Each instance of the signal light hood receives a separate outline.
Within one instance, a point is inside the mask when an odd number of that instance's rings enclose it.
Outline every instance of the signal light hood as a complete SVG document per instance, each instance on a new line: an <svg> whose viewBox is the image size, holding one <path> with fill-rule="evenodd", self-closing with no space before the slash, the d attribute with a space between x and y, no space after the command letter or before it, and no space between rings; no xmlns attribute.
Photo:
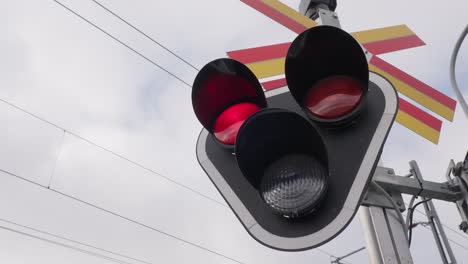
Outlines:
<svg viewBox="0 0 468 264"><path fill-rule="evenodd" d="M316 198L316 205L325 194L328 177L328 155L322 138L318 132L305 118L294 112L287 110L275 108L268 108L257 112L244 122L238 133L235 150L237 162L240 169L245 177L256 189L260 191L260 185L267 169L275 162L285 157L293 155L305 155L313 158L315 163L320 166L320 170L327 176L317 174L318 182L324 185L316 189L321 193Z"/></svg>
<svg viewBox="0 0 468 264"><path fill-rule="evenodd" d="M285 68L286 79L290 92L298 104L308 113L310 118L316 121L327 123L343 123L355 118L363 107L368 89L369 79L369 73L367 59L359 43L348 33L338 28L324 25L312 28L307 30L302 33L294 40L289 49L286 57ZM345 115L327 120L307 111L305 99L310 91L321 81L335 77L342 77L351 78L355 80L359 83L362 90L361 98L352 111L348 111Z"/></svg>
<svg viewBox="0 0 468 264"><path fill-rule="evenodd" d="M256 76L243 64L232 59L222 58L210 62L202 68L196 77L192 89L192 104L196 116L204 128L213 134L216 120L224 111L235 104L246 103L251 103L256 105L260 108L265 108L267 105L265 96L262 88Z"/></svg>

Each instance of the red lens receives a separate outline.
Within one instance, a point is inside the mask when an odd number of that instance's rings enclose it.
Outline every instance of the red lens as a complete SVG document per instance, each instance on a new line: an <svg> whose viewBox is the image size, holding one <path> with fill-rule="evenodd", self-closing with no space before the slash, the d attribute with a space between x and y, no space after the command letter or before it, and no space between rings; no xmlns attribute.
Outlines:
<svg viewBox="0 0 468 264"><path fill-rule="evenodd" d="M315 84L308 92L305 99L306 106L312 114L320 118L329 119L333 119L341 117L353 111L358 106L362 99L363 95L362 84L357 80L348 76L333 76L333 77L322 80Z"/></svg>
<svg viewBox="0 0 468 264"><path fill-rule="evenodd" d="M252 103L245 102L237 104L231 106L222 112L217 118L214 125L214 134L217 139L222 143L228 145L234 145L235 143L238 132L241 126L246 119L254 113L261 109L260 107Z"/></svg>

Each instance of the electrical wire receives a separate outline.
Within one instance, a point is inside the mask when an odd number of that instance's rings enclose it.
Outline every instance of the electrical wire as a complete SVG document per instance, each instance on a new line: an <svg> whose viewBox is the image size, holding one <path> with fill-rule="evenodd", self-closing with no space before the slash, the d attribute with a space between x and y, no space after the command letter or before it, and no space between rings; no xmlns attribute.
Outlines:
<svg viewBox="0 0 468 264"><path fill-rule="evenodd" d="M85 243L58 235L52 233L28 226L11 221L6 219L0 218L0 221L26 229L35 232L52 237L70 242L76 244L90 248L110 254L135 261L146 264L151 264L153 263L143 260L139 259L116 252L108 250Z"/></svg>
<svg viewBox="0 0 468 264"><path fill-rule="evenodd" d="M468 247L463 246L463 245L449 238L446 239L458 246L462 249L466 250L468 253ZM424 226L422 226L426 229L432 232L432 229L430 227Z"/></svg>
<svg viewBox="0 0 468 264"><path fill-rule="evenodd" d="M453 241L455 240L449 238L448 236L447 239L448 240L451 242L452 242L458 246L462 249L466 250L468 253L468 247L466 247L456 241ZM432 229L426 225L420 225L423 227L428 230L432 232ZM424 216L426 216L426 214L425 214L420 211L416 209L414 211L418 212L419 213ZM455 233L459 234L460 235L459 233L455 231ZM443 224L446 228L448 226L446 226ZM426 222L421 222L424 223Z"/></svg>
<svg viewBox="0 0 468 264"><path fill-rule="evenodd" d="M225 208L228 208L228 206L214 199L199 192L188 186L171 179L171 178L153 170L142 165L124 156L106 148L94 142L79 135L69 131L56 124L49 121L39 116L5 100L0 98L0 101L8 105L33 117L54 127L64 131L64 132L76 137L115 156L133 164L138 167L148 171L152 174L165 179L177 185L186 189L191 192L219 205ZM48 186L44 186L40 184L14 174L4 170L0 168L0 171L40 187L45 188L62 195L75 200L79 201L79 199L60 192L52 188L50 182ZM334 255L322 249L318 248L316 249L326 255L332 256ZM82 201L83 203L88 204L87 202Z"/></svg>
<svg viewBox="0 0 468 264"><path fill-rule="evenodd" d="M209 249L184 239L178 237L169 233L147 225L109 210L83 200L68 194L64 193L52 188L48 188L40 184L18 175L4 170L0 168L0 171L22 181L43 189L50 191L79 203L89 206L95 209L116 217L126 221L132 223L161 234L166 236L180 241L184 243L192 246L227 259L240 264L245 264L245 263L229 257L225 255ZM99 248L79 242L69 239L63 237L57 236L59 238L87 246L113 254L118 255L119 254ZM325 250L320 248L316 248L316 250L322 253L331 257L335 256L329 252ZM48 233L38 230L34 230L38 232L43 232L48 235L55 236L52 234ZM133 259L147 264L152 264L141 260ZM120 255L132 259L132 258L124 255ZM0 220L5 221L5 220L0 218ZM22 227L29 228L24 226Z"/></svg>
<svg viewBox="0 0 468 264"><path fill-rule="evenodd" d="M181 78L176 75L160 65L146 56L136 50L129 45L124 42L111 34L97 25L76 12L61 2L57 0L52 0L55 2L66 10L73 14L77 17L84 21L95 28L103 33L112 39L130 50L136 54L161 70L165 72L182 83L191 88L192 86Z"/></svg>
<svg viewBox="0 0 468 264"><path fill-rule="evenodd" d="M468 25L466 25L465 29L464 29L455 45L451 58L450 65L450 79L452 87L453 88L455 92L459 102L465 114L466 118L468 118L468 106L466 102L462 93L461 92L456 80L455 71L455 66L459 50L464 40L468 33Z"/></svg>
<svg viewBox="0 0 468 264"><path fill-rule="evenodd" d="M461 233L447 225L441 222L442 225L446 228L450 230L454 233L458 235L458 236L467 240L468 242L468 237L465 233ZM426 216L424 215L426 214L421 211L416 209L413 211L415 211L421 215Z"/></svg>
<svg viewBox="0 0 468 264"><path fill-rule="evenodd" d="M241 264L246 264L242 262L223 254L182 238L167 232L153 227L135 220L112 211L86 201L52 188L48 188L42 185L30 180L10 172L0 169L0 172L2 172L18 179L29 183L36 186L50 191L75 201L76 202L86 205L103 212L126 221L145 228L161 234L165 236L179 241L199 249L213 254L231 261Z"/></svg>
<svg viewBox="0 0 468 264"><path fill-rule="evenodd" d="M33 235L13 229L0 225L0 229L14 233L36 239L47 243L77 251L81 253L89 255L107 260L113 262L123 264L133 264L131 263L120 260L106 256L101 254L86 250L73 246L58 242Z"/></svg>
<svg viewBox="0 0 468 264"><path fill-rule="evenodd" d="M98 1L94 0L92 0L93 2L111 14L115 17L129 26L133 29L141 34L151 41L171 54L180 60L193 69L198 72L199 70L198 68L165 46L135 26L122 17L117 14L111 10L103 4Z"/></svg>
<svg viewBox="0 0 468 264"><path fill-rule="evenodd" d="M0 172L2 172L20 180L55 193L75 201L76 202L86 205L98 210L114 216L121 219L151 230L166 236L177 240L200 249L219 256L240 264L245 264L245 263L232 258L197 244L176 236L169 233L161 230L142 223L132 219L96 205L85 201L68 194L64 193L52 188L48 188L42 185L30 180L10 172L0 169ZM322 249L317 248L317 250L329 256L334 257L334 255ZM83 243L82 244L90 247L94 247ZM59 237L63 239L68 240L67 238ZM104 251L107 251L103 249L95 248ZM110 251L107 252L118 255ZM71 240L72 242L81 243ZM138 260L139 261L145 263L144 261ZM44 231L34 230L40 232ZM125 256L130 259L133 258ZM53 236L53 234L48 234ZM4 221L6 220L0 219Z"/></svg>
<svg viewBox="0 0 468 264"><path fill-rule="evenodd" d="M363 250L367 248L366 247L362 247L349 253L343 256L339 257L335 257L335 259L331 261L331 264L342 264L345 258L347 258L353 255L358 253Z"/></svg>
<svg viewBox="0 0 468 264"><path fill-rule="evenodd" d="M84 141L98 148L132 164L140 168L145 170L154 175L162 178L191 192L226 208L228 207L221 202L202 193L186 185L174 180L170 177L163 174L147 167L120 154L102 146L92 141L66 129L33 113L27 110L5 100L0 98L0 102L2 102L14 108L35 118L65 132L66 133Z"/></svg>
<svg viewBox="0 0 468 264"><path fill-rule="evenodd" d="M407 241L408 239L408 229L406 225L405 221L402 214L399 209L398 205L396 203L387 191L375 181L372 181L373 185L381 192L392 205L393 206L396 213L404 231Z"/></svg>
<svg viewBox="0 0 468 264"><path fill-rule="evenodd" d="M407 205L409 209L408 210L413 207L415 201L417 197L416 195L413 195L411 199L409 204ZM406 217L406 222L405 220L406 226L408 226L409 228L410 224L410 214L407 214Z"/></svg>
<svg viewBox="0 0 468 264"><path fill-rule="evenodd" d="M214 199L199 192L194 189L172 179L164 175L127 158L122 155L115 152L97 144L79 135L65 129L30 112L2 99L0 99L3 102L34 117L66 132L69 134L81 139L99 148L131 163L141 168L159 176L180 186L193 192L222 206L226 207L226 205ZM69 12L100 31L112 39L116 41L133 52L151 63L155 66L167 73L171 76L180 81L186 85L191 88L192 86L168 70L158 64L141 53L137 51L119 39L98 26L94 23L87 19L59 1L52 0ZM149 36L131 24L127 22L126 23L142 34L146 36L162 47L173 53L173 52L168 49L160 44ZM101 7L107 10L120 19L124 20L119 16L98 2L94 1L96 4L100 4ZM192 66L196 69L194 66L182 59L185 62ZM174 53L175 56L180 57Z"/></svg>
<svg viewBox="0 0 468 264"><path fill-rule="evenodd" d="M414 210L420 205L424 203L426 203L433 199L427 199L422 201L421 201L415 204L415 205L408 209L409 221L409 223L408 228L409 226L408 242L409 246L411 246L412 234L413 227L412 229L413 222L413 218Z"/></svg>

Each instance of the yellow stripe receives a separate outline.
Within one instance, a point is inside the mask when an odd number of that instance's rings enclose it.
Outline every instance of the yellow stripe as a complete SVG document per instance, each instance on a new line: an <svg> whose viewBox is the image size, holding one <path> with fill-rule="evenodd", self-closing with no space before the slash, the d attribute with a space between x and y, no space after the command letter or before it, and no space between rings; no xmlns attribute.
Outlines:
<svg viewBox="0 0 468 264"><path fill-rule="evenodd" d="M247 64L248 68L255 74L258 79L284 74L285 58L278 58L280 59L276 59L254 63Z"/></svg>
<svg viewBox="0 0 468 264"><path fill-rule="evenodd" d="M300 24L308 28L310 28L318 25L316 22L305 16L295 10L284 4L276 0L263 0L263 2L269 6L285 15Z"/></svg>
<svg viewBox="0 0 468 264"><path fill-rule="evenodd" d="M416 34L410 30L406 25L400 25L396 26L374 29L365 31L355 32L351 34L362 44L378 41L397 38Z"/></svg>
<svg viewBox="0 0 468 264"><path fill-rule="evenodd" d="M372 71L382 75L390 81L400 93L401 93L415 101L437 114L450 121L453 121L454 115L454 111L442 104L430 97L420 92L414 88L384 71L379 68L369 64L369 69Z"/></svg>
<svg viewBox="0 0 468 264"><path fill-rule="evenodd" d="M398 111L396 118L396 121L402 125L430 141L437 145L439 139L440 133L406 113L402 111Z"/></svg>

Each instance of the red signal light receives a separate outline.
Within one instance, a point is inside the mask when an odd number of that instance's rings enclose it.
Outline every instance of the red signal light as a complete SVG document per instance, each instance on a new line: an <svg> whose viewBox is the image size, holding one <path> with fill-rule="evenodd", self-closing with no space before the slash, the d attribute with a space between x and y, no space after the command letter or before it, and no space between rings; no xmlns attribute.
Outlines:
<svg viewBox="0 0 468 264"><path fill-rule="evenodd" d="M324 119L334 119L342 117L350 113L359 106L364 94L362 84L359 80L348 76L333 76L318 82L311 88L310 88L305 97L305 105L311 114Z"/></svg>
<svg viewBox="0 0 468 264"><path fill-rule="evenodd" d="M349 34L341 29L330 26L318 26L307 30L300 34L292 43L286 56L285 69L286 80L291 94L296 101L307 114L309 118L326 126L339 127L349 124L359 117L365 107L369 81L369 70L366 56L358 42Z"/></svg>
<svg viewBox="0 0 468 264"><path fill-rule="evenodd" d="M213 130L215 136L217 140L224 144L229 145L234 145L239 129L245 120L249 117L254 113L261 109L260 107L255 104L247 102L243 102L231 106L222 112L217 118L215 122Z"/></svg>
<svg viewBox="0 0 468 264"><path fill-rule="evenodd" d="M214 138L220 146L229 150L233 150L236 142L236 137L239 129L245 120L260 109L267 107L266 99L261 85L256 77L248 67L238 61L224 58L215 60L207 64L200 70L195 79L192 89L192 103L195 114L197 118L203 126Z"/></svg>

